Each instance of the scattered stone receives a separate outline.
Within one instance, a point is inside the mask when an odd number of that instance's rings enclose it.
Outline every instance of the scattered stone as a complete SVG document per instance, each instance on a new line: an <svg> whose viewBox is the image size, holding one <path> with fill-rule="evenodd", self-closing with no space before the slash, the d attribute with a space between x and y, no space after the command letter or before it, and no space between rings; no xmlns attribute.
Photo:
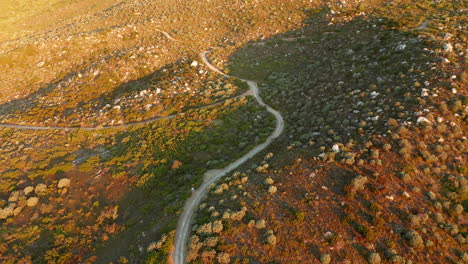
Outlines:
<svg viewBox="0 0 468 264"><path fill-rule="evenodd" d="M255 228L258 229L262 229L266 227L266 221L262 219L260 220L258 220L255 224Z"/></svg>
<svg viewBox="0 0 468 264"><path fill-rule="evenodd" d="M268 189L268 193L272 195L273 194L277 192L277 187L275 186L270 186Z"/></svg>
<svg viewBox="0 0 468 264"><path fill-rule="evenodd" d="M453 46L449 43L444 43L443 46L443 51L447 53L449 53L453 51Z"/></svg>
<svg viewBox="0 0 468 264"><path fill-rule="evenodd" d="M69 178L63 178L61 179L60 179L58 183L58 187L59 189L62 188L68 187L70 186L70 182L71 182Z"/></svg>
<svg viewBox="0 0 468 264"><path fill-rule="evenodd" d="M334 144L332 147L332 151L336 153L339 153L340 151L340 146L338 144Z"/></svg>
<svg viewBox="0 0 468 264"><path fill-rule="evenodd" d="M321 263L324 264L329 264L331 261L331 256L328 254L323 254L320 258Z"/></svg>
<svg viewBox="0 0 468 264"><path fill-rule="evenodd" d="M433 123L426 118L421 116L419 118L418 116L417 122L418 124L422 123L426 123L428 124Z"/></svg>
<svg viewBox="0 0 468 264"><path fill-rule="evenodd" d="M37 185L36 186L34 190L36 194L38 194L46 191L47 187L47 185L42 183L41 183Z"/></svg>
<svg viewBox="0 0 468 264"><path fill-rule="evenodd" d="M27 195L34 191L34 187L30 186L28 186L23 189L25 190L23 190L25 195Z"/></svg>
<svg viewBox="0 0 468 264"><path fill-rule="evenodd" d="M368 258L368 262L371 264L380 264L381 262L381 258L379 254L375 252L373 252L369 254Z"/></svg>
<svg viewBox="0 0 468 264"><path fill-rule="evenodd" d="M273 246L276 245L277 241L277 237L272 233L271 233L269 234L268 234L266 239L266 243Z"/></svg>
<svg viewBox="0 0 468 264"><path fill-rule="evenodd" d="M273 179L269 177L265 179L264 183L268 185L270 185L274 183Z"/></svg>
<svg viewBox="0 0 468 264"><path fill-rule="evenodd" d="M431 191L430 190L427 194L427 195L429 198L430 199L433 201L436 200L436 195Z"/></svg>
<svg viewBox="0 0 468 264"><path fill-rule="evenodd" d="M14 211L14 204L9 204L8 206L2 209L0 209L0 219L5 219L12 215L13 215Z"/></svg>
<svg viewBox="0 0 468 264"><path fill-rule="evenodd" d="M15 191L11 192L11 193L9 197L8 202L17 202L19 199L22 193L22 191Z"/></svg>
<svg viewBox="0 0 468 264"><path fill-rule="evenodd" d="M19 206L19 207L14 208L13 213L14 216L16 216L20 214L23 208L24 207Z"/></svg>
<svg viewBox="0 0 468 264"><path fill-rule="evenodd" d="M394 49L397 51L402 51L406 49L406 44L400 44Z"/></svg>
<svg viewBox="0 0 468 264"><path fill-rule="evenodd" d="M32 207L36 206L38 204L39 200L37 197L30 197L27 201L27 206Z"/></svg>

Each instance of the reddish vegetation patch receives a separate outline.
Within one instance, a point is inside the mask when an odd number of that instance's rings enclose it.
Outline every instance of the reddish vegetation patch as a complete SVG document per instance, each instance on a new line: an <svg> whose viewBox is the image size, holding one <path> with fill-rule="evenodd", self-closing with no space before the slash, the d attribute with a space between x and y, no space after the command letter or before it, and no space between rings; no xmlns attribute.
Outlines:
<svg viewBox="0 0 468 264"><path fill-rule="evenodd" d="M266 219L266 229L249 228L245 223L235 224L221 235L226 245L219 248L240 259L247 258L264 263L284 263L288 261L307 263L317 263L323 253L331 254L335 260L351 263L364 263L370 252L383 252L389 248L395 249L398 254L417 263L442 263L446 261L446 252L460 244L446 231L436 231L437 224L433 218L436 211L423 191L418 191L416 185L424 190L425 183L434 181L423 173L418 174L418 179L410 184L403 183L395 174L395 167L382 166L376 178L375 167L368 166L362 170L358 171L339 164L329 164L314 160L304 160L285 167L276 172L261 176L261 178L271 177L278 188L278 193L273 195L268 194L263 184L249 184L246 191L255 197L240 202L248 208L249 219ZM416 229L420 230L425 229L427 233L419 232L424 241L431 240L435 245L424 249L424 254L410 247L404 235L409 229ZM354 198L350 197L349 192L344 191L356 175L361 175L370 179L363 190L357 192ZM265 229L272 230L278 239L277 246L265 245ZM427 214L428 219L413 225L409 219L411 215L420 216L423 220ZM445 220L456 223L458 217L447 213ZM405 196L402 192L407 192L410 197ZM457 256L452 252L451 257Z"/></svg>

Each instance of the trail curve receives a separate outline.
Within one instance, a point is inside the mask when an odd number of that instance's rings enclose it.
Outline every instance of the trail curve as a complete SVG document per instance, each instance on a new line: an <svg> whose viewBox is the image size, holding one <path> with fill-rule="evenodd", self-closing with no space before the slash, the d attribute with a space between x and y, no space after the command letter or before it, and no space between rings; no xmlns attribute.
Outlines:
<svg viewBox="0 0 468 264"><path fill-rule="evenodd" d="M174 264L185 264L186 260L186 248L188 239L190 232L191 223L195 212L199 204L209 189L209 186L217 181L228 173L232 171L257 154L271 144L271 142L281 134L284 128L284 120L280 113L272 108L263 101L259 94L259 90L256 81L240 79L248 84L249 88L257 102L262 106L266 107L267 111L274 115L276 122L275 130L273 132L266 140L266 141L256 146L243 156L219 171L215 176L208 180L205 180L201 186L197 190L193 192L192 196L187 200L182 213L179 218L178 225L176 230L174 247L171 258ZM204 63L209 69L227 77L231 77L230 76L222 72L210 63L206 56L209 51L206 51L200 54L200 55Z"/></svg>

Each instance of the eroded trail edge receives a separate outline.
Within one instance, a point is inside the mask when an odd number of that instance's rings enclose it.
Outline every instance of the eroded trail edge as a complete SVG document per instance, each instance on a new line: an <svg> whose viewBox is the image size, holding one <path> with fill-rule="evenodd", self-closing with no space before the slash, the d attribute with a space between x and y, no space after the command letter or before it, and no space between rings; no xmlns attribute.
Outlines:
<svg viewBox="0 0 468 264"><path fill-rule="evenodd" d="M175 240L174 249L172 253L172 260L174 264L184 264L186 251L187 241L190 233L193 216L201 201L209 189L209 186L217 181L228 173L232 171L257 154L271 144L273 140L281 134L284 128L284 121L282 115L277 111L272 108L263 101L259 94L259 90L256 81L240 79L247 83L252 94L258 103L262 106L266 107L267 111L274 115L276 122L276 126L273 132L263 143L256 146L243 156L219 171L216 175L209 179L205 179L203 183L197 190L193 192L192 196L187 200L182 213L179 219L175 235ZM230 77L218 69L210 63L206 56L210 51L206 51L200 54L200 55L205 65L211 70L228 77Z"/></svg>

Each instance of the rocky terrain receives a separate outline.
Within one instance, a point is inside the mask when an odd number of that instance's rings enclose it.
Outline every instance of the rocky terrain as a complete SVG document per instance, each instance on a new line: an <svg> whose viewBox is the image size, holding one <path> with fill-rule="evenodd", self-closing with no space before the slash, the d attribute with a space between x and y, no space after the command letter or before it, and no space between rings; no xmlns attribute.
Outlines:
<svg viewBox="0 0 468 264"><path fill-rule="evenodd" d="M287 1L265 0L155 1L7 0L0 4L0 241L0 263L171 263L177 220L183 212L183 204L202 183L205 172L227 166L266 140L275 129L276 119L247 92L248 88L239 78L256 81L262 99L284 117L285 130L269 147L214 184L197 209L186 252L187 263L468 263L466 247L467 176L467 137L466 6L462 0L407 0ZM207 68L199 55L206 50L209 62L234 78L229 78Z"/></svg>
<svg viewBox="0 0 468 264"><path fill-rule="evenodd" d="M236 76L258 80L267 102L282 112L287 123L286 132L271 151L212 187L212 193L200 206L186 259L192 263L466 263L466 200L467 196L466 165L466 59L466 29L463 24L462 4L449 1L422 1L415 5L402 1L387 3L383 2L366 6L340 3L317 11L303 28L251 43L227 57L221 51L217 55L225 60L225 70Z"/></svg>

